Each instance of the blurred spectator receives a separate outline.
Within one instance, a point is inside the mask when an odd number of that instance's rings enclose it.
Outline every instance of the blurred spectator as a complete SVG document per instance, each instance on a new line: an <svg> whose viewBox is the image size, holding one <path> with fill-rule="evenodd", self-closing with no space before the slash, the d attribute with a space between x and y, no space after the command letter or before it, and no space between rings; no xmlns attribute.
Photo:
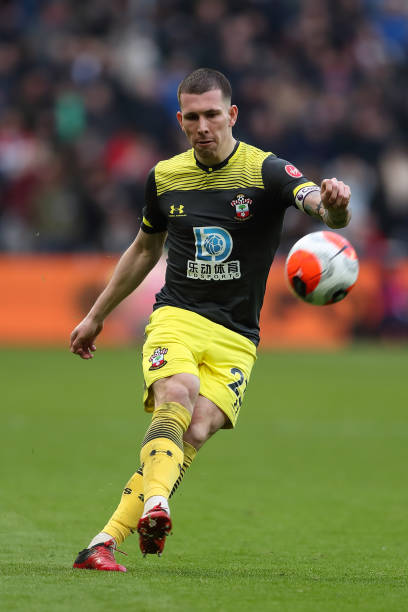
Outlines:
<svg viewBox="0 0 408 612"><path fill-rule="evenodd" d="M230 77L240 113L235 135L292 161L314 180L336 175L351 184L353 195L353 223L345 232L363 255L390 252L408 255L408 145L401 137L408 130L408 4L406 0L304 0L295 2L256 0L163 0L159 2L126 0L88 0L82 3L65 0L43 0L39 2L8 0L0 5L0 250L5 251L122 251L138 230L143 200L144 181L149 168L162 158L178 152L187 146L175 121L177 85L186 73L203 64L223 70ZM286 220L286 239L280 250L316 226L312 220L291 211Z"/></svg>
<svg viewBox="0 0 408 612"><path fill-rule="evenodd" d="M398 241L400 245L400 253L408 253L408 144L397 145L397 142L384 150L379 159L379 169L380 187L378 195L378 213L385 231L387 237L394 241Z"/></svg>
<svg viewBox="0 0 408 612"><path fill-rule="evenodd" d="M328 165L323 170L324 175L330 177L335 176L342 177L342 180L350 186L353 196L352 216L353 222L347 227L342 232L352 243L359 253L365 253L372 256L371 244L376 244L377 240L378 226L371 210L370 203L377 188L377 179L376 174L371 166L363 159L351 154L337 157Z"/></svg>

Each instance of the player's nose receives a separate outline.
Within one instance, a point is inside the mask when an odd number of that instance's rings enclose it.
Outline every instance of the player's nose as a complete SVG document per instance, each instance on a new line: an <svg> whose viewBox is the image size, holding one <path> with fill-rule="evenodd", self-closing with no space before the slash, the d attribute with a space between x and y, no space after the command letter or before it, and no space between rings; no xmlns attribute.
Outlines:
<svg viewBox="0 0 408 612"><path fill-rule="evenodd" d="M207 133L208 131L208 126L207 121L205 117L200 117L198 123L198 131L201 133Z"/></svg>

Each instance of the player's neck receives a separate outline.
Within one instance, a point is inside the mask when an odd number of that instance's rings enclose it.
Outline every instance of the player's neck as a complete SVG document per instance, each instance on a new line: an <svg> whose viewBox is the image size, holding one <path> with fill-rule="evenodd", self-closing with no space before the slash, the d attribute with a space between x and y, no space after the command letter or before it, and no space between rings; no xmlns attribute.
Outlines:
<svg viewBox="0 0 408 612"><path fill-rule="evenodd" d="M204 156L201 155L195 151L195 156L198 161L205 166L215 166L222 163L225 160L231 155L236 145L236 141L231 135L231 138L227 140L216 154L211 155L209 151L208 155Z"/></svg>

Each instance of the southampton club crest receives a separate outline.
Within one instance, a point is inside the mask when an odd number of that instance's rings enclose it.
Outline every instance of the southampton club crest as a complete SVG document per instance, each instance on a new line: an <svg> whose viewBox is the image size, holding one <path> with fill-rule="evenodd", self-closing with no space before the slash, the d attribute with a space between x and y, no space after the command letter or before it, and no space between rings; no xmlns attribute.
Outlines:
<svg viewBox="0 0 408 612"><path fill-rule="evenodd" d="M250 212L249 207L252 203L252 199L245 196L246 195L241 193L237 194L236 198L231 202L231 206L234 206L236 212L235 219L243 221L248 219L252 217L252 215Z"/></svg>
<svg viewBox="0 0 408 612"><path fill-rule="evenodd" d="M148 358L151 363L149 370L157 370L167 364L167 362L164 357L168 351L168 349L164 347L159 347L154 350L153 354Z"/></svg>

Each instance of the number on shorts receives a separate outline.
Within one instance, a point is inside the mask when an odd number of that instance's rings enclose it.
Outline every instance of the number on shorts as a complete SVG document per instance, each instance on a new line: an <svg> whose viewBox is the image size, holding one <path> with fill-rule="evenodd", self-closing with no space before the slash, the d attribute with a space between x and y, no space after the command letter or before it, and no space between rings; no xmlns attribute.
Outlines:
<svg viewBox="0 0 408 612"><path fill-rule="evenodd" d="M233 367L230 371L233 376L239 375L239 378L233 382L228 384L228 386L233 392L236 396L236 399L233 405L233 409L235 413L238 413L242 403L244 393L246 389L247 383L247 378L246 380L244 374L239 368ZM241 386L244 384L244 387Z"/></svg>

